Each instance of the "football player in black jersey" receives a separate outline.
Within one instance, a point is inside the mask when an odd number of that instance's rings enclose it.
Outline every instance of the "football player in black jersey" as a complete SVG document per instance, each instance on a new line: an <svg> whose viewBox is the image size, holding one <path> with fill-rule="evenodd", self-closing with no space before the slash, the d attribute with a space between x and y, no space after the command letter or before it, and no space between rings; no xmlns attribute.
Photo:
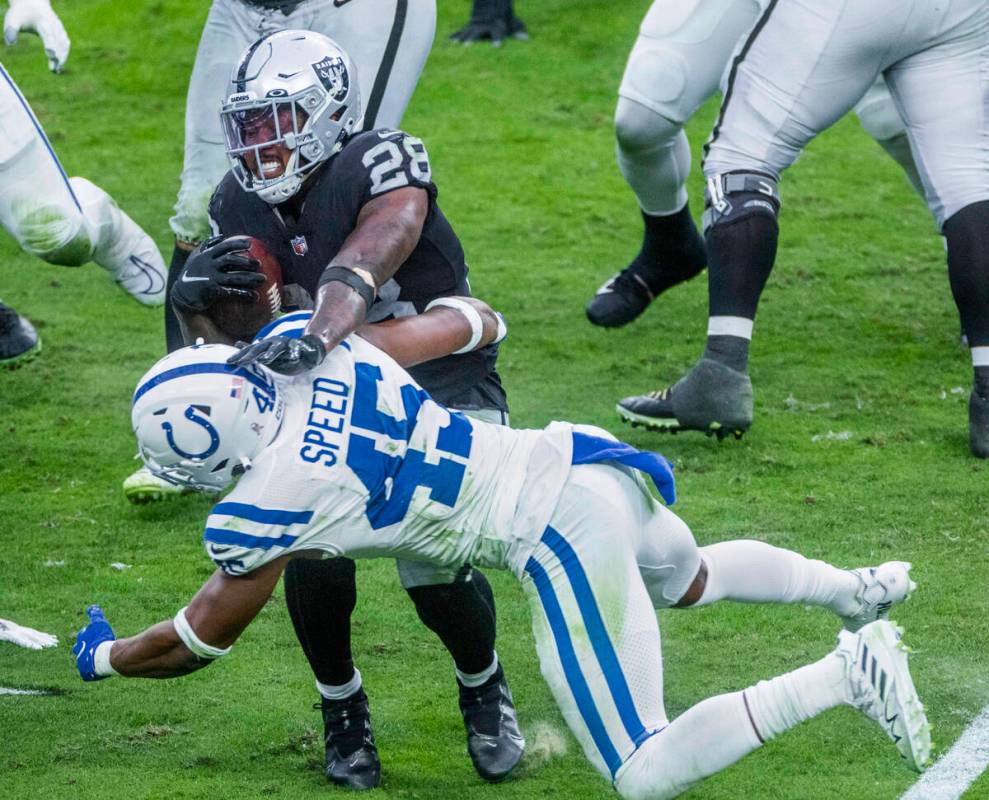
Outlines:
<svg viewBox="0 0 989 800"><path fill-rule="evenodd" d="M257 361L276 371L293 374L310 369L360 324L420 313L437 297L470 294L462 246L437 204L427 153L421 141L398 130L360 132L360 97L350 58L328 38L311 32L284 31L258 40L246 51L232 77L233 87L221 111L232 166L209 204L211 226L218 236L249 235L262 240L281 262L287 302L304 307L316 302L312 319L300 339L277 336L258 341L234 356L241 362ZM508 686L494 650L495 615L493 594L484 575L467 565L455 571L418 563L398 562L399 574L423 622L438 635L454 658L471 759L480 775L489 781L503 780L519 761L524 746ZM326 774L332 781L360 789L379 785L380 771L365 694L350 651L350 615L357 599L352 560L292 561L285 575L286 599L297 634L316 675L326 732ZM203 247L191 256L170 293L188 338L200 333L218 296L247 294L264 279L235 239ZM495 345L471 352L473 343L458 354L412 367L412 374L440 403L489 420L507 422L507 403L495 368Z"/></svg>

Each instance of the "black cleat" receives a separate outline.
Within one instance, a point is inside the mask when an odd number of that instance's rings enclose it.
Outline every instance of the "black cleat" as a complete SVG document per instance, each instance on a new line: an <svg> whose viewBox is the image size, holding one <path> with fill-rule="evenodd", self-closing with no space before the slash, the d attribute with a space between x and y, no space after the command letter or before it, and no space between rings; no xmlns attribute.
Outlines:
<svg viewBox="0 0 989 800"><path fill-rule="evenodd" d="M586 305L586 313L590 323L604 327L621 327L637 318L654 299L654 295L643 277L636 272L633 266L629 266L606 281Z"/></svg>
<svg viewBox="0 0 989 800"><path fill-rule="evenodd" d="M506 778L520 761L526 742L520 732L513 700L500 663L496 672L486 683L478 687L470 688L458 683L460 692L459 702L467 733L468 751L476 771L484 779L490 782L498 782Z"/></svg>
<svg viewBox="0 0 989 800"><path fill-rule="evenodd" d="M327 779L335 784L357 790L373 789L381 784L381 768L372 728L367 695L361 687L354 695L342 700L329 700L324 698L314 707L321 710L324 724L325 756L325 772Z"/></svg>
<svg viewBox="0 0 989 800"><path fill-rule="evenodd" d="M5 304L0 303L0 368L15 369L37 356L41 350L41 342L34 328L29 321Z"/></svg>
<svg viewBox="0 0 989 800"><path fill-rule="evenodd" d="M751 425L753 416L753 395L751 381L747 375L710 358L702 358L692 370L673 386L643 395L628 397L618 403L616 410L625 421L659 431L696 430L721 439L730 434L739 440Z"/></svg>
<svg viewBox="0 0 989 800"><path fill-rule="evenodd" d="M989 458L989 398L982 397L973 389L969 401L969 422L970 446L972 454L979 458Z"/></svg>

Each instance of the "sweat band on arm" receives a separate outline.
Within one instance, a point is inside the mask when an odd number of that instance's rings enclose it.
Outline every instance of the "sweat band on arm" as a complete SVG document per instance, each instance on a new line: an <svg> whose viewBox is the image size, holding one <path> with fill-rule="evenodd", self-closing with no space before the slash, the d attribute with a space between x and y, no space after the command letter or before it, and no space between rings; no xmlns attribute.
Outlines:
<svg viewBox="0 0 989 800"><path fill-rule="evenodd" d="M471 338L465 346L457 350L452 354L462 354L470 352L477 348L483 336L483 322L479 313L471 304L456 298L442 297L433 300L425 307L426 313L432 308L439 306L449 307L458 311L466 318L471 328Z"/></svg>
<svg viewBox="0 0 989 800"><path fill-rule="evenodd" d="M173 624L178 635L189 650L202 659L211 660L227 655L233 647L219 648L207 644L198 637L191 627L185 615L186 607L182 607L173 620Z"/></svg>
<svg viewBox="0 0 989 800"><path fill-rule="evenodd" d="M372 282L367 279L371 276L364 270L360 270L360 273L364 273L368 278L363 277L355 269L331 264L323 272L318 282L318 288L330 282L341 282L355 290L365 302L368 311L373 304L375 297L375 288Z"/></svg>

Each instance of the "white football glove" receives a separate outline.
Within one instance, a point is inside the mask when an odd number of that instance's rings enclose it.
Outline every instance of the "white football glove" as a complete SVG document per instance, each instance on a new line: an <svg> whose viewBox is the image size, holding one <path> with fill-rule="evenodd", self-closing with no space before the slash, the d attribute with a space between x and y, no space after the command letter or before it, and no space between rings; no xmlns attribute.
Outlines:
<svg viewBox="0 0 989 800"><path fill-rule="evenodd" d="M19 625L11 621L0 619L0 641L8 641L22 647L37 650L55 646L59 643L56 636Z"/></svg>
<svg viewBox="0 0 989 800"><path fill-rule="evenodd" d="M56 73L61 71L69 55L70 41L62 23L51 7L50 0L10 0L10 6L4 18L4 38L8 45L15 44L20 31L30 31L40 36L51 70Z"/></svg>

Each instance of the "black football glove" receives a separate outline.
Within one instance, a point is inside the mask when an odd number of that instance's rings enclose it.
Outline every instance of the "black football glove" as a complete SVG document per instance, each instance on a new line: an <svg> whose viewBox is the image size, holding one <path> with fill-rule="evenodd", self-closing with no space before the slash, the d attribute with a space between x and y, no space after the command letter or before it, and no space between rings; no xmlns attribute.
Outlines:
<svg viewBox="0 0 989 800"><path fill-rule="evenodd" d="M171 290L171 301L178 310L193 312L205 312L219 297L241 297L250 299L257 297L253 288L265 283L265 276L259 272L260 263L246 254L250 243L248 237L236 237L228 239L215 237L204 242L202 246L190 255L183 270L175 281Z"/></svg>
<svg viewBox="0 0 989 800"><path fill-rule="evenodd" d="M449 38L454 41L466 44L489 39L494 47L499 47L505 38L528 39L527 27L514 13L514 0L474 0L470 20L464 27L451 34Z"/></svg>
<svg viewBox="0 0 989 800"><path fill-rule="evenodd" d="M243 348L228 359L227 364L241 366L252 363L260 364L276 372L287 375L297 375L311 370L320 365L327 355L322 340L313 334L306 334L299 338L291 338L283 336L275 336L258 341Z"/></svg>

